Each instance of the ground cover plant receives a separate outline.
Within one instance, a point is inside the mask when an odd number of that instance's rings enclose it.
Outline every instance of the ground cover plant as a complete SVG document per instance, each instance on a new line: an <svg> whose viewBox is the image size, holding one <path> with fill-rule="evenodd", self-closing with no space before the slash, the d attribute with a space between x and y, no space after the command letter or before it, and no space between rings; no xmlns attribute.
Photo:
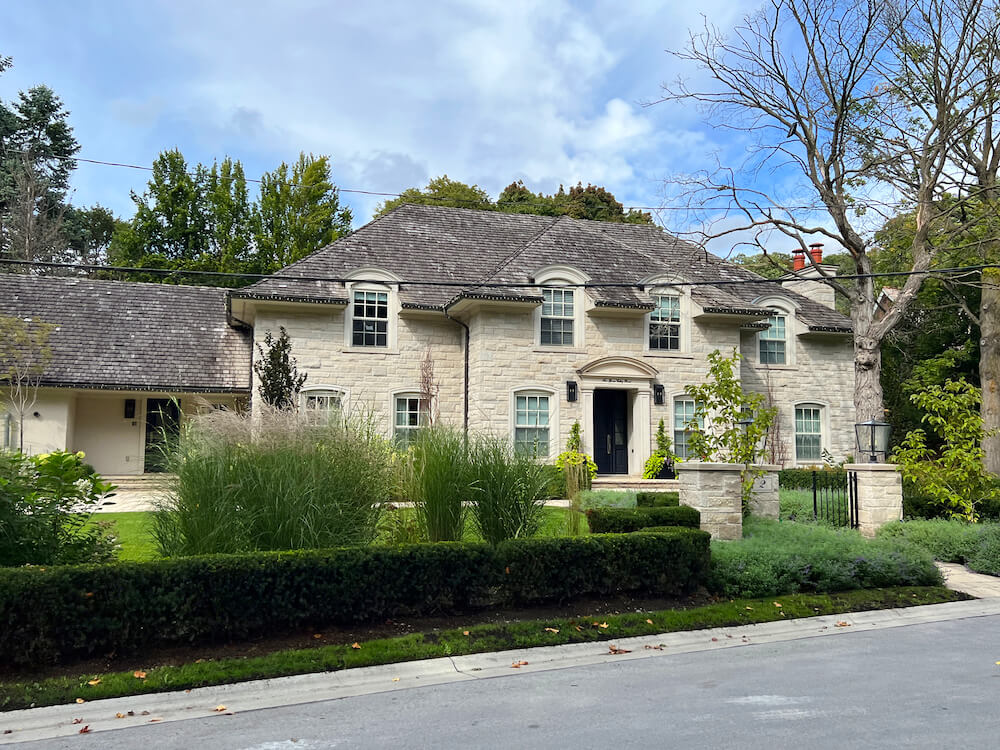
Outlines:
<svg viewBox="0 0 1000 750"><path fill-rule="evenodd" d="M901 540L883 538L868 540L849 530L839 530L821 526L773 521L751 517L744 522L743 540L728 542L713 542L711 569L707 585L710 591L727 596L763 596L812 591L825 592L907 585L941 585L942 579L928 551Z"/></svg>
<svg viewBox="0 0 1000 750"><path fill-rule="evenodd" d="M103 481L84 461L84 454L58 451L29 457L20 453L0 452L0 566L68 564L82 562L98 562L110 560L114 554L115 538L104 525L90 522L92 512L114 488Z"/></svg>
<svg viewBox="0 0 1000 750"><path fill-rule="evenodd" d="M221 410L195 419L184 428L170 465L176 477L154 515L154 534L161 554L168 556L292 549L310 549L369 543L375 538L379 514L393 493L396 481L392 444L379 435L370 419L343 420L335 415L299 415L293 412L261 408L251 417Z"/></svg>
<svg viewBox="0 0 1000 750"><path fill-rule="evenodd" d="M0 708L7 710L152 693L315 672L330 671L431 658L592 641L614 641L620 638L717 627L746 625L783 619L946 602L963 598L961 594L937 587L888 589L820 595L795 594L781 597L776 608L774 599L736 599L694 608L583 616L564 615L516 622L476 624L473 618L449 628L391 638L368 639L361 637L342 643L219 660L198 658L202 651L192 651L189 658L162 663L137 658L132 669L114 672L93 672L0 683ZM141 680L134 675L137 669L146 676Z"/></svg>
<svg viewBox="0 0 1000 750"><path fill-rule="evenodd" d="M925 550L938 560L967 565L972 571L993 575L1000 575L1000 523L970 523L957 519L938 519L920 520L916 519L888 524L877 531L877 537L883 539L904 540Z"/></svg>

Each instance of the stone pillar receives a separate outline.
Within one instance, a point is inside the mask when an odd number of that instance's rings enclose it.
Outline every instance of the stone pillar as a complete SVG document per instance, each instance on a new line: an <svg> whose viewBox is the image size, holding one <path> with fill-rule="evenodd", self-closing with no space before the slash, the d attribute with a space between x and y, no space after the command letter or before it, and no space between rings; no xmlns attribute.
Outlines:
<svg viewBox="0 0 1000 750"><path fill-rule="evenodd" d="M741 479L743 466L739 464L696 462L679 464L680 503L697 509L701 514L701 529L710 533L713 539L740 539L742 535Z"/></svg>
<svg viewBox="0 0 1000 750"><path fill-rule="evenodd" d="M849 478L853 475L857 477L858 517L860 533L866 537L874 537L877 530L887 523L901 519L903 506L902 497L902 480L896 464L846 464Z"/></svg>
<svg viewBox="0 0 1000 750"><path fill-rule="evenodd" d="M757 465L750 468L751 472L763 471L764 473L755 479L750 502L750 510L756 516L771 519L778 519L780 514L780 507L778 473L781 467L777 465Z"/></svg>

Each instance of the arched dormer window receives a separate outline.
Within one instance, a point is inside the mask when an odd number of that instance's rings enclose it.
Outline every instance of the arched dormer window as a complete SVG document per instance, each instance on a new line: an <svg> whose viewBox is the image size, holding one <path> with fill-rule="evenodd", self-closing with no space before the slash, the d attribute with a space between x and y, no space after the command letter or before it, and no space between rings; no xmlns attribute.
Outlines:
<svg viewBox="0 0 1000 750"><path fill-rule="evenodd" d="M568 266L549 266L538 271L534 276L535 283L544 285L541 291L543 302L536 316L536 343L542 348L580 348L583 344L583 327L582 322L583 300L583 288L573 285L586 283L590 278L578 270Z"/></svg>
<svg viewBox="0 0 1000 750"><path fill-rule="evenodd" d="M649 285L649 294L654 307L646 317L646 349L653 354L676 354L690 351L690 313L689 296L684 287L675 283L679 280L659 278L643 283Z"/></svg>
<svg viewBox="0 0 1000 750"><path fill-rule="evenodd" d="M341 413L346 410L348 398L348 391L339 386L321 385L311 385L303 388L299 395L300 407L308 413L327 414Z"/></svg>
<svg viewBox="0 0 1000 750"><path fill-rule="evenodd" d="M345 324L345 344L350 347L365 350L393 350L396 346L396 331L398 312L398 303L395 283L400 279L393 274L379 269L365 268L356 271L349 276L357 281L347 281L348 303Z"/></svg>
<svg viewBox="0 0 1000 750"><path fill-rule="evenodd" d="M773 314L767 320L769 327L758 334L757 343L758 362L763 365L790 365L794 363L794 340L791 335L794 318L794 306L786 299L774 297L756 300L756 304L770 308Z"/></svg>

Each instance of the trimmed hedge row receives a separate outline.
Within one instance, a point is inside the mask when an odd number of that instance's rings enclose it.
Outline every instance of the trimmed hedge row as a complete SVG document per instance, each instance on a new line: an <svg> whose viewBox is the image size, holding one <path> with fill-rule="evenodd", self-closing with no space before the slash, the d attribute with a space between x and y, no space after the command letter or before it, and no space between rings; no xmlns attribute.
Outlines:
<svg viewBox="0 0 1000 750"><path fill-rule="evenodd" d="M709 534L689 529L674 529L671 533L628 536L594 535L579 538L514 540L493 548L485 544L447 543L178 558L148 562L0 570L0 664L30 665L60 662L96 654L127 653L143 647L203 643L253 637L326 624L350 624L399 617L474 610L480 607L568 600L574 597L632 592L654 595L674 595L697 587L708 573Z"/></svg>
<svg viewBox="0 0 1000 750"><path fill-rule="evenodd" d="M670 507L614 508L594 508L586 511L589 527L592 533L626 534L650 527L672 526L696 529L700 527L700 514L698 510L687 506Z"/></svg>
<svg viewBox="0 0 1000 750"><path fill-rule="evenodd" d="M637 500L637 507L675 507L679 506L679 492L638 492L636 496Z"/></svg>
<svg viewBox="0 0 1000 750"><path fill-rule="evenodd" d="M783 469L778 472L779 482L779 487L785 489L813 489L813 469L806 469ZM847 471L843 469L820 468L815 470L817 487L822 488L847 489Z"/></svg>

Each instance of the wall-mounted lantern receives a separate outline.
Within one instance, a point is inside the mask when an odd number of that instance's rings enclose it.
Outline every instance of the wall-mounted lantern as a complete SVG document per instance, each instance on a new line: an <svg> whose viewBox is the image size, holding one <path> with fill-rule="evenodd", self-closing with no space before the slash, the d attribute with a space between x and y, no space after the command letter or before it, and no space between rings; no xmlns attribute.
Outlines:
<svg viewBox="0 0 1000 750"><path fill-rule="evenodd" d="M657 383L653 383L653 401L655 405L664 405L665 401L664 385Z"/></svg>
<svg viewBox="0 0 1000 750"><path fill-rule="evenodd" d="M578 386L576 381L568 380L566 383L566 396L568 402L576 402L578 399Z"/></svg>
<svg viewBox="0 0 1000 750"><path fill-rule="evenodd" d="M855 423L857 451L861 453L868 453L870 463L879 463L879 456L885 461L888 451L889 439L891 432L891 424L873 419L862 423Z"/></svg>

